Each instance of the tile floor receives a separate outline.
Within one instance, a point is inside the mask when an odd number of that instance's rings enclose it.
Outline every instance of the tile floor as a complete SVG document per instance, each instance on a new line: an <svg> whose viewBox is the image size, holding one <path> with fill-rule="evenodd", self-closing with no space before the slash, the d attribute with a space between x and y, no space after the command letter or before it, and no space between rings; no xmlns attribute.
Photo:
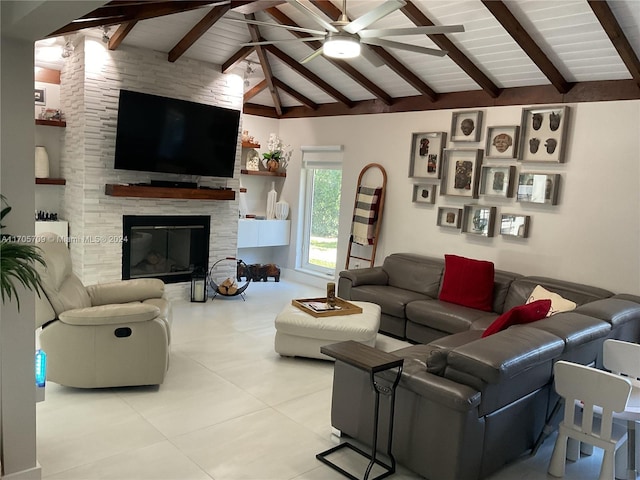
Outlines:
<svg viewBox="0 0 640 480"><path fill-rule="evenodd" d="M67 388L48 382L45 401L37 405L38 435L38 457L45 480L143 480L226 480L230 479L281 480L331 480L344 478L318 461L314 455L332 446L337 441L330 433L330 401L333 363L316 360L280 357L273 351L274 317L291 299L322 295L321 291L313 287L283 281L249 285L246 300L217 298L204 304L174 302L171 365L164 384L159 387L83 390ZM525 457L492 476L491 480L524 479L547 479L546 468L553 444L551 436L535 458ZM600 456L596 455L567 466L566 480L597 478ZM381 336L380 346L390 351L403 345L396 340ZM394 478L401 480L421 478L401 466Z"/></svg>

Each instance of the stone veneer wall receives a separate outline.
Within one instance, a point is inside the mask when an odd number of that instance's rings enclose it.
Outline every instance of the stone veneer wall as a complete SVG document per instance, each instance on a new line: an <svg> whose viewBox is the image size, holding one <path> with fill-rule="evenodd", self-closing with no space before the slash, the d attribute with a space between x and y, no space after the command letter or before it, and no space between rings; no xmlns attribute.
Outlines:
<svg viewBox="0 0 640 480"><path fill-rule="evenodd" d="M126 89L241 110L242 104L242 80L236 76L221 74L219 66L182 58L174 63L168 62L166 54L149 50L121 47L115 51L110 51L96 39L82 38L61 74L61 105L67 121L61 156L61 174L67 181L60 215L69 221L72 259L75 272L86 285L121 279L122 246L116 240L122 233L122 215L209 215L211 219L210 250L210 265L220 258L237 255L238 199L231 201L216 201L114 197L105 195L105 184L147 182L151 179L189 181L199 181L199 185L238 187L241 149L237 150L234 178L228 179L126 171L113 169L119 90ZM174 298L188 296L189 283L167 285L168 294ZM100 237L107 240L97 242Z"/></svg>

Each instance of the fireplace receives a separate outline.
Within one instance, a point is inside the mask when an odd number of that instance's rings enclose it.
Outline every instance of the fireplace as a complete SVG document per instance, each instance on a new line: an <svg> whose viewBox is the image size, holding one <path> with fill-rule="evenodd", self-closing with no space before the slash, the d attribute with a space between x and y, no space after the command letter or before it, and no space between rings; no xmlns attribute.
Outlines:
<svg viewBox="0 0 640 480"><path fill-rule="evenodd" d="M147 278L158 278L167 283L189 282L194 270L206 270L208 265L209 250L210 216L148 216L126 215L123 219L123 233L127 241L123 242L122 263L122 279Z"/></svg>

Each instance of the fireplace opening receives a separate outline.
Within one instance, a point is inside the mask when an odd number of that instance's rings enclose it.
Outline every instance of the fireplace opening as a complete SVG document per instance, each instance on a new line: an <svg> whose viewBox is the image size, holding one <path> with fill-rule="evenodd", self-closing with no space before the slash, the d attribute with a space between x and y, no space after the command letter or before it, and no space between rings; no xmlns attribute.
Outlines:
<svg viewBox="0 0 640 480"><path fill-rule="evenodd" d="M209 253L210 216L143 216L129 215L123 217L123 234L128 241L123 242L122 267L122 279L149 278L158 278L167 283L189 282L194 270L207 270Z"/></svg>

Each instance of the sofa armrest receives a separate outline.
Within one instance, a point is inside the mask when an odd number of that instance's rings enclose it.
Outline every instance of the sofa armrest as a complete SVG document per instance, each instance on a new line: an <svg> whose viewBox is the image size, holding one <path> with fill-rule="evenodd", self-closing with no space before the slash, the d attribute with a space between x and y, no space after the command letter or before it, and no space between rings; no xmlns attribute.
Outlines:
<svg viewBox="0 0 640 480"><path fill-rule="evenodd" d="M461 384L447 378L441 377L427 372L421 362L405 362L405 366L400 383L402 387L412 391L417 394L432 401L440 404L456 411L465 412L478 407L481 401L481 393L467 385Z"/></svg>
<svg viewBox="0 0 640 480"><path fill-rule="evenodd" d="M90 298L92 306L96 306L141 301L152 298L162 298L164 293L164 284L160 279L138 279L128 280L92 285L86 288Z"/></svg>
<svg viewBox="0 0 640 480"><path fill-rule="evenodd" d="M157 306L145 303L134 302L136 303L114 304L68 310L59 315L59 320L65 324L86 326L91 325L107 325L132 323L149 321L155 319L160 314L160 310Z"/></svg>
<svg viewBox="0 0 640 480"><path fill-rule="evenodd" d="M341 271L339 275L342 278L350 280L352 288L361 285L387 285L388 281L388 277L385 271L380 267L357 269Z"/></svg>

